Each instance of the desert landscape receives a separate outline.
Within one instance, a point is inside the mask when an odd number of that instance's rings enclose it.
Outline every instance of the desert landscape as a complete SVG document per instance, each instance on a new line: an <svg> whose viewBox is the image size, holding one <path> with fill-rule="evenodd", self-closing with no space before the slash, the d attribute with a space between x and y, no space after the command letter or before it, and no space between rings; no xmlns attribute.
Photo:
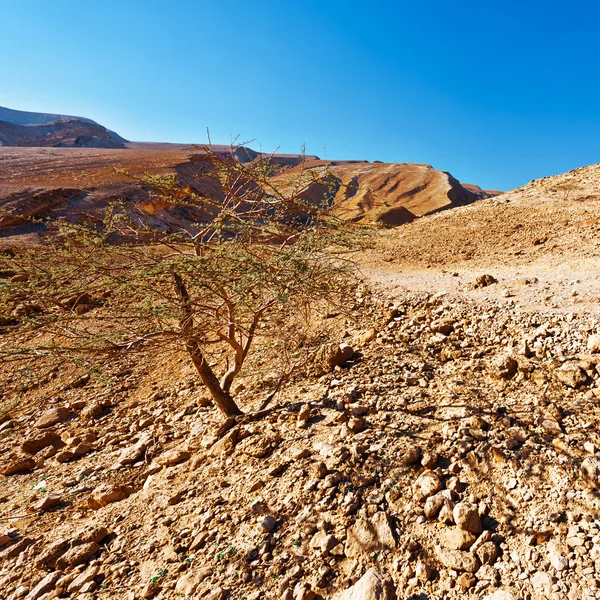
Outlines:
<svg viewBox="0 0 600 600"><path fill-rule="evenodd" d="M111 202L122 202L124 215L144 215L144 226L163 235L190 235L214 223L210 209L200 210L190 199L206 198L223 207L229 201L227 179L215 188L208 158L247 175L263 158L251 148L129 142L90 120L0 109L0 238L3 297L0 343L5 358L0 375L0 597L13 600L178 598L315 600L483 598L489 600L600 599L600 279L600 164L537 180L507 193L483 190L425 164L322 160L316 156L273 154L265 189L242 182L236 211L243 212L252 193L264 202L288 191L294 175L317 174L292 197L313 220L315 207L351 231L366 230L351 259L355 269L336 305L314 301L308 322L302 325L299 313L275 312L257 332L251 351L230 390L244 413L224 416L183 344L171 351L117 352L105 358L66 360L33 372L8 352L15 341L44 342L56 323L72 332L98 328L126 298L95 274L81 280L73 269L61 278L68 294L34 287L54 267L49 253L60 226L100 225ZM210 368L230 368L224 354L210 354ZM151 177L168 177L175 188L157 187ZM286 371L300 354L305 358Z"/></svg>

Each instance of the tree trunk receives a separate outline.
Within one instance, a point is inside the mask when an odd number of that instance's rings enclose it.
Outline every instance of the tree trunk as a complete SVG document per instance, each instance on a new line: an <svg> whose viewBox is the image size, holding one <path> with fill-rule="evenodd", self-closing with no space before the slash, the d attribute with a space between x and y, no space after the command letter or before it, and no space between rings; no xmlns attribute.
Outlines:
<svg viewBox="0 0 600 600"><path fill-rule="evenodd" d="M229 417L243 414L229 393L221 387L218 379L205 358L199 343L193 336L193 315L188 291L180 275L173 272L174 285L181 304L182 317L180 323L182 334L186 337L185 346L187 351L202 381L209 391L215 404L225 417Z"/></svg>
<svg viewBox="0 0 600 600"><path fill-rule="evenodd" d="M239 415L243 414L229 393L223 390L217 378L203 355L197 342L189 339L186 343L186 349L200 377L210 393L215 404L225 417Z"/></svg>

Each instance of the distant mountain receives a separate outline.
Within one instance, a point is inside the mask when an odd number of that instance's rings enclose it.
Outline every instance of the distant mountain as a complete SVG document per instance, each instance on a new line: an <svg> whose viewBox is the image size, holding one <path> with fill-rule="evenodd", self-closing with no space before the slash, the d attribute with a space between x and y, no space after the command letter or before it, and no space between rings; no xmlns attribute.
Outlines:
<svg viewBox="0 0 600 600"><path fill-rule="evenodd" d="M27 146L36 145L29 142L36 139L40 146L65 146L70 144L63 143L59 130L64 128L68 133L64 138L70 137L71 133L79 127L82 140L87 137L87 143L81 144L87 147L116 148L123 148L127 140L116 133L105 128L96 122L88 118L57 114L29 112L0 107L0 130L0 144L19 146L23 145ZM51 125L55 128L47 142L43 138L47 135L47 130L30 129L21 131L26 143L19 143L15 137L17 129L11 128L5 124L28 127L39 127ZM106 137L110 138L115 144L107 141ZM51 143L55 138L59 143ZM10 137L11 142L5 141L3 136L7 141ZM73 125L73 123L80 123L80 125Z"/></svg>

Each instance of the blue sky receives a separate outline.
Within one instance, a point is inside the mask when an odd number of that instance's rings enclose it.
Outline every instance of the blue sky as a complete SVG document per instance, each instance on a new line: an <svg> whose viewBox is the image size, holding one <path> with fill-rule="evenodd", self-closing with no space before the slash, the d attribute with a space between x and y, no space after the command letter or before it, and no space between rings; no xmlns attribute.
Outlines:
<svg viewBox="0 0 600 600"><path fill-rule="evenodd" d="M325 1L279 2L273 1L129 0L90 2L83 0L7 0L0 5L0 105L12 108L88 116L132 140L204 143L208 126L214 142L228 143L237 134L258 149L297 153L303 143L309 153L335 158L427 163L486 188L511 189L539 177L563 172L578 166L600 162L600 3L589 1L465 1L391 2Z"/></svg>

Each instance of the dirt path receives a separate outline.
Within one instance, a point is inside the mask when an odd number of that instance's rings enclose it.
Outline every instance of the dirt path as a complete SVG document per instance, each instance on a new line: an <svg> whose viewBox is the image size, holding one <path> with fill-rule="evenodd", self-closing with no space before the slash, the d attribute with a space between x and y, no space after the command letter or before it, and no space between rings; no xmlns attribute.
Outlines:
<svg viewBox="0 0 600 600"><path fill-rule="evenodd" d="M454 270L438 269L425 269L415 270L399 268L389 264L383 265L366 265L362 267L362 273L366 280L379 285L389 291L422 291L443 293L453 297L468 298L474 301L485 303L492 302L514 307L527 312L544 311L567 313L587 313L600 314L600 273L598 261L590 261L583 265L573 265L565 264L558 268L545 265L520 266L512 269L505 266ZM489 274L497 279L497 283L481 289L473 289L472 284L478 276L485 273Z"/></svg>

